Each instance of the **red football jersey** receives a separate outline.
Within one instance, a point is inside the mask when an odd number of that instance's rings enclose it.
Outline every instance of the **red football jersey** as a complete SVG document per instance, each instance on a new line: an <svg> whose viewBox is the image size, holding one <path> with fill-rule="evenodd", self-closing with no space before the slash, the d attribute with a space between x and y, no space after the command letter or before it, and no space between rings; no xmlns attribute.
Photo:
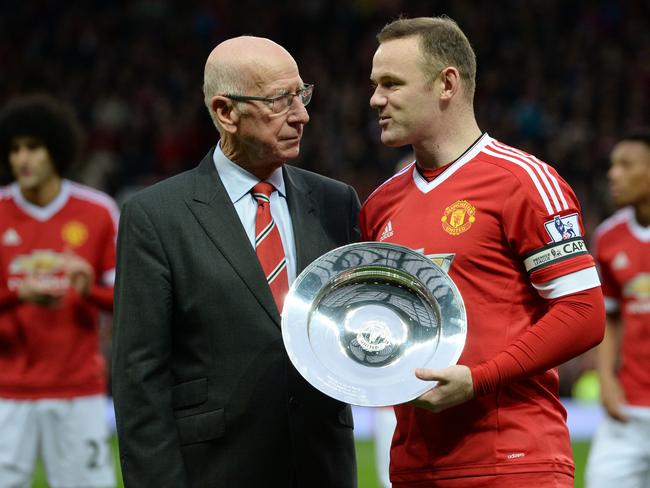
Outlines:
<svg viewBox="0 0 650 488"><path fill-rule="evenodd" d="M422 252L438 262L451 261L449 274L458 287L466 305L468 324L466 344L458 363L471 367L493 358L531 327L548 309L547 300L599 286L593 259L586 251L578 202L571 188L551 167L525 152L506 146L485 134L457 160L437 170L435 178L428 182L413 163L380 186L365 202L359 217L364 238L403 245ZM573 474L573 464L565 411L558 399L558 371L554 369L498 388L495 392L479 396L463 404L437 414L407 405L396 406L398 425L391 450L391 477L394 482L411 482L432 479L516 473L556 471Z"/></svg>
<svg viewBox="0 0 650 488"><path fill-rule="evenodd" d="M650 407L650 227L642 227L636 220L633 208L628 207L618 211L599 226L594 235L594 255L600 269L607 313L620 312L623 326L621 365L618 374L624 390L627 404Z"/></svg>
<svg viewBox="0 0 650 488"><path fill-rule="evenodd" d="M22 302L4 303L0 313L0 397L18 399L63 398L102 393L106 390L105 364L99 351L98 308L74 291L62 271L62 252L70 250L85 259L94 267L96 284L112 288L115 274L115 245L118 211L112 199L103 193L63 179L60 194L46 207L38 207L25 200L16 183L3 189L0 196L0 291L6 298L15 292L27 274L34 274L37 278L67 291L59 305L49 308Z"/></svg>

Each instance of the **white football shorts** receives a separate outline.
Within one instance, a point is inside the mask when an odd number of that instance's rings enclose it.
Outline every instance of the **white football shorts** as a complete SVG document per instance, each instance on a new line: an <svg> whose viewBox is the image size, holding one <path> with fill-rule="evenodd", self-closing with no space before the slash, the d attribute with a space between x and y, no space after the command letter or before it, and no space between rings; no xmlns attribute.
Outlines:
<svg viewBox="0 0 650 488"><path fill-rule="evenodd" d="M586 488L645 488L650 487L650 408L627 406L625 412L629 418L628 422L624 423L614 420L608 415L599 427L593 440L591 446L586 469Z"/></svg>
<svg viewBox="0 0 650 488"><path fill-rule="evenodd" d="M105 418L106 398L102 394L68 399L34 400L15 400L0 398L0 488L30 488L37 457L42 459L50 488L111 488L115 486L115 471L110 443L110 432Z"/></svg>

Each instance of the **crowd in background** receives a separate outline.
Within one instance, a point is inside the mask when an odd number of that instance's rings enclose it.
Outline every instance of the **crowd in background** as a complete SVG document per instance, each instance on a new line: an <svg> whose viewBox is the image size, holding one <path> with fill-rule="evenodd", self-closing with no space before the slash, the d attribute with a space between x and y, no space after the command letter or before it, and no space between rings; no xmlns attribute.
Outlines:
<svg viewBox="0 0 650 488"><path fill-rule="evenodd" d="M587 233L611 211L606 190L607 157L613 143L628 129L650 123L650 4L643 0L614 1L507 0L503 1L312 0L264 2L260 0L178 1L134 0L93 0L69 6L53 0L5 3L0 9L0 104L19 94L45 91L68 101L75 107L87 134L84 156L71 177L114 195L119 201L133 190L195 166L218 138L203 103L201 66L214 45L229 37L244 34L266 36L285 46L297 60L304 81L316 84L298 165L353 184L362 199L393 172L397 161L405 156L404 151L381 146L376 113L367 104L372 91L368 77L379 28L402 13L410 17L446 14L456 20L472 41L478 60L476 107L480 127L497 139L535 154L555 167L575 190L581 202ZM580 366L566 374L569 379Z"/></svg>

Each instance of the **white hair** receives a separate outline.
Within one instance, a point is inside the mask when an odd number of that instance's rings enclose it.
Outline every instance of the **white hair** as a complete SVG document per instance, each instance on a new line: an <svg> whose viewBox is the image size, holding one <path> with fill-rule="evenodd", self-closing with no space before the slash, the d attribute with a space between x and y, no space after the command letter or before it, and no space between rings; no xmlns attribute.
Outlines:
<svg viewBox="0 0 650 488"><path fill-rule="evenodd" d="M221 133L221 128L212 109L211 102L212 98L217 95L236 94L243 94L246 89L246 84L239 73L231 66L224 64L216 65L213 63L207 63L204 74L203 92L205 105L218 131ZM236 105L239 102L233 101Z"/></svg>

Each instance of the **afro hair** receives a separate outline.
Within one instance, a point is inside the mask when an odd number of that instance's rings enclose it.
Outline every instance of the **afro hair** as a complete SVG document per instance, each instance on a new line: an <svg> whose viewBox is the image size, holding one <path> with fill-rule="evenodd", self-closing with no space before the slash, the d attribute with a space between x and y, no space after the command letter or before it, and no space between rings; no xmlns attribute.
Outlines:
<svg viewBox="0 0 650 488"><path fill-rule="evenodd" d="M82 131L72 108L48 95L34 95L13 99L0 112L0 164L7 168L10 150L14 139L18 137L30 137L39 141L47 148L56 170L59 175L64 175L66 170L78 159L81 148L82 138Z"/></svg>

